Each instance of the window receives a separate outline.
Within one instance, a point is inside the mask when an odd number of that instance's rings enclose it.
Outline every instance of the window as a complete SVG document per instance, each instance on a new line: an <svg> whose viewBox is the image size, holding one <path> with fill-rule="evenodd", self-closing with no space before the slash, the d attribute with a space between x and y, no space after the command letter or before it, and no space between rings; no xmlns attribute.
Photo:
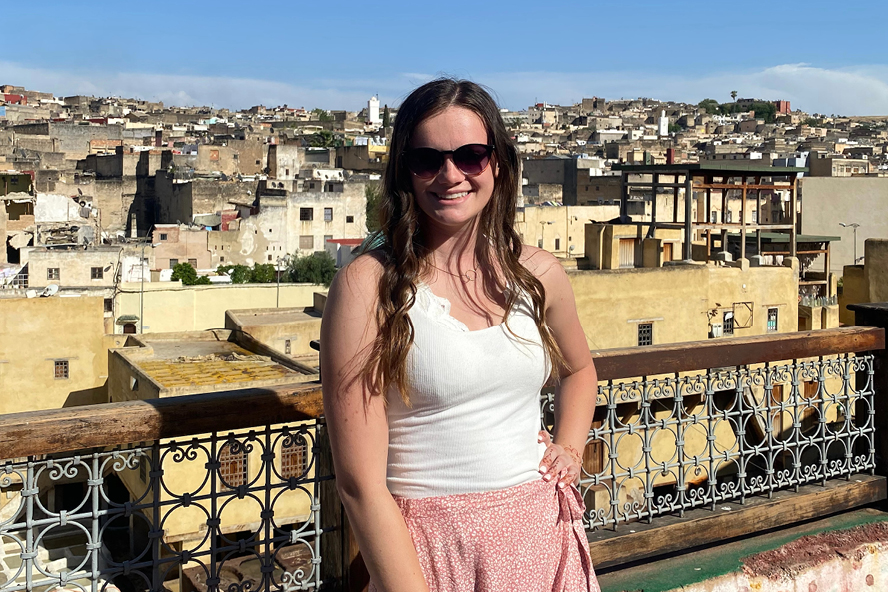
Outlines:
<svg viewBox="0 0 888 592"><path fill-rule="evenodd" d="M227 443L220 449L219 460L220 464L219 475L223 482L222 487L226 489L231 489L246 484L248 480L247 473L247 459L242 446L238 444L234 444L234 448L238 452L232 452L232 443Z"/></svg>
<svg viewBox="0 0 888 592"><path fill-rule="evenodd" d="M346 223L354 223L354 216L346 216Z"/></svg>
<svg viewBox="0 0 888 592"><path fill-rule="evenodd" d="M324 235L323 239L324 241L324 246L326 249L326 246L327 242L333 239L333 235Z"/></svg>
<svg viewBox="0 0 888 592"><path fill-rule="evenodd" d="M286 339L285 341L285 345L284 350L285 348L285 354L290 355L292 350L291 344L291 340L290 339Z"/></svg>
<svg viewBox="0 0 888 592"><path fill-rule="evenodd" d="M225 257L223 256L220 257L220 262L224 263L225 261Z"/></svg>
<svg viewBox="0 0 888 592"><path fill-rule="evenodd" d="M652 345L653 341L652 337L653 329L653 323L639 323L637 331L637 342L638 346L643 346Z"/></svg>
<svg viewBox="0 0 888 592"><path fill-rule="evenodd" d="M313 220L313 208L300 208L300 221L309 221Z"/></svg>
<svg viewBox="0 0 888 592"><path fill-rule="evenodd" d="M555 251L559 251L560 249L560 238L555 238L555 245L554 249Z"/></svg>
<svg viewBox="0 0 888 592"><path fill-rule="evenodd" d="M325 206L324 211L324 221L327 222L331 222L333 219L333 208L326 208Z"/></svg>
<svg viewBox="0 0 888 592"><path fill-rule="evenodd" d="M305 472L307 464L307 447L305 438L301 435L291 435L283 440L281 451L281 476L286 479L293 477L299 477Z"/></svg>
<svg viewBox="0 0 888 592"><path fill-rule="evenodd" d="M314 248L313 241L314 236L310 235L303 235L299 237L299 248L303 250L309 250Z"/></svg>
<svg viewBox="0 0 888 592"><path fill-rule="evenodd" d="M105 298L104 301L104 312L113 312L113 299L111 298Z"/></svg>
<svg viewBox="0 0 888 592"><path fill-rule="evenodd" d="M219 150L211 150L210 153L210 160L213 161L218 161L219 159Z"/></svg>
<svg viewBox="0 0 888 592"><path fill-rule="evenodd" d="M710 214L710 223L715 225L718 221L718 213L715 211L711 211Z"/></svg>
<svg viewBox="0 0 888 592"><path fill-rule="evenodd" d="M197 269L197 259L195 259L189 258L188 261L189 264L196 269Z"/></svg>
<svg viewBox="0 0 888 592"><path fill-rule="evenodd" d="M732 221L732 211L728 209L725 213L725 223L731 223Z"/></svg>
<svg viewBox="0 0 888 592"><path fill-rule="evenodd" d="M538 240L538 248L542 249L543 247L543 239L541 238L539 239Z"/></svg>
<svg viewBox="0 0 888 592"><path fill-rule="evenodd" d="M179 263L178 259L172 259L172 257L169 261L169 268L172 269Z"/></svg>
<svg viewBox="0 0 888 592"><path fill-rule="evenodd" d="M69 360L55 360L54 363L54 379L69 379Z"/></svg>
<svg viewBox="0 0 888 592"><path fill-rule="evenodd" d="M168 234L166 233L160 233L160 241L164 241L168 240Z"/></svg>
<svg viewBox="0 0 888 592"><path fill-rule="evenodd" d="M729 311L724 313L723 320L723 327L722 332L723 336L734 336L734 316L733 311Z"/></svg>
<svg viewBox="0 0 888 592"><path fill-rule="evenodd" d="M751 213L751 221L754 225L758 223L758 212L754 210Z"/></svg>
<svg viewBox="0 0 888 592"><path fill-rule="evenodd" d="M273 258L271 254L270 253L267 257L267 259L270 263L271 262Z"/></svg>
<svg viewBox="0 0 888 592"><path fill-rule="evenodd" d="M778 329L778 308L769 308L767 312L767 333L776 333Z"/></svg>
<svg viewBox="0 0 888 592"><path fill-rule="evenodd" d="M99 280L103 279L103 267L91 267L91 280Z"/></svg>
<svg viewBox="0 0 888 592"><path fill-rule="evenodd" d="M47 268L47 280L60 280L60 268Z"/></svg>

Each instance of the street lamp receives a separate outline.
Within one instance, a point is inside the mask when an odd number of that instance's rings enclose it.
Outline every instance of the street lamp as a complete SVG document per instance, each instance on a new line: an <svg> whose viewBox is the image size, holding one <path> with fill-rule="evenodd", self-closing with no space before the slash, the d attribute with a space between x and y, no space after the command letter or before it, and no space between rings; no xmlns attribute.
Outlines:
<svg viewBox="0 0 888 592"><path fill-rule="evenodd" d="M277 278L276 301L276 308L279 308L280 284L280 267L282 259L281 257L278 257L276 261L276 274Z"/></svg>
<svg viewBox="0 0 888 592"><path fill-rule="evenodd" d="M143 242L141 247L140 270L141 281L140 296L140 313L139 317L140 329L139 333L142 334L144 331L144 324L143 320L144 314L144 292L145 258L145 247L150 243ZM150 245L153 249L162 243L151 243Z"/></svg>
<svg viewBox="0 0 888 592"><path fill-rule="evenodd" d="M857 223L848 223L840 222L839 225L846 228L850 226L853 230L853 239L854 243L853 247L854 257L853 264L856 265L858 260L857 257L857 242L856 238L857 234L857 230L861 225Z"/></svg>

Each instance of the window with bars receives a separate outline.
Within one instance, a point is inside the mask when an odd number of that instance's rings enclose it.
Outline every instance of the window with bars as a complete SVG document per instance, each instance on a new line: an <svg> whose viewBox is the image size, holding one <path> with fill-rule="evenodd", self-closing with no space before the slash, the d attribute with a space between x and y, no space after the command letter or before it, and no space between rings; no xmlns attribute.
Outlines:
<svg viewBox="0 0 888 592"><path fill-rule="evenodd" d="M160 241L164 241L168 240L168 234L166 233L160 233Z"/></svg>
<svg viewBox="0 0 888 592"><path fill-rule="evenodd" d="M314 248L313 241L314 236L310 235L303 235L299 237L299 248L303 250L308 250Z"/></svg>
<svg viewBox="0 0 888 592"><path fill-rule="evenodd" d="M313 208L300 208L300 221L313 221Z"/></svg>
<svg viewBox="0 0 888 592"><path fill-rule="evenodd" d="M103 279L103 267L91 267L90 275L92 280L99 280Z"/></svg>
<svg viewBox="0 0 888 592"><path fill-rule="evenodd" d="M69 360L54 360L54 379L69 379Z"/></svg>
<svg viewBox="0 0 888 592"><path fill-rule="evenodd" d="M778 329L778 308L769 308L767 312L767 333L776 333Z"/></svg>
<svg viewBox="0 0 888 592"><path fill-rule="evenodd" d="M722 332L723 336L734 336L734 315L733 311L729 311L724 313L723 318L723 327Z"/></svg>
<svg viewBox="0 0 888 592"><path fill-rule="evenodd" d="M324 210L324 221L327 222L331 222L333 219L333 208L329 208L325 207Z"/></svg>
<svg viewBox="0 0 888 592"><path fill-rule="evenodd" d="M653 323L639 323L637 331L637 345L642 346L653 345Z"/></svg>
<svg viewBox="0 0 888 592"><path fill-rule="evenodd" d="M47 280L60 280L60 268L47 268Z"/></svg>
<svg viewBox="0 0 888 592"><path fill-rule="evenodd" d="M230 443L225 445L220 449L219 460L220 464L219 475L223 482L221 487L231 489L248 483L248 477L247 473L248 467L247 456L241 447L237 452L232 452L232 446Z"/></svg>
<svg viewBox="0 0 888 592"><path fill-rule="evenodd" d="M172 259L172 257L169 261L169 268L172 269L179 263L178 259Z"/></svg>
<svg viewBox="0 0 888 592"><path fill-rule="evenodd" d="M286 479L293 477L300 477L305 472L307 465L307 445L305 439L302 435L292 435L289 439L285 439L282 444L281 453L281 476Z"/></svg>

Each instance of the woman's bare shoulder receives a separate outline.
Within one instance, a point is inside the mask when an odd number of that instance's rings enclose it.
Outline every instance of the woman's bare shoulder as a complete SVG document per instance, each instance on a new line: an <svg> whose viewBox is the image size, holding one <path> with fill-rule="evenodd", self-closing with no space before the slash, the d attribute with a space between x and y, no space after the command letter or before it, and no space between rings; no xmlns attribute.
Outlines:
<svg viewBox="0 0 888 592"><path fill-rule="evenodd" d="M342 268L335 276L329 292L328 298L351 300L355 299L360 300L375 299L377 293L379 280L383 272L383 254L378 251L372 251L361 255Z"/></svg>

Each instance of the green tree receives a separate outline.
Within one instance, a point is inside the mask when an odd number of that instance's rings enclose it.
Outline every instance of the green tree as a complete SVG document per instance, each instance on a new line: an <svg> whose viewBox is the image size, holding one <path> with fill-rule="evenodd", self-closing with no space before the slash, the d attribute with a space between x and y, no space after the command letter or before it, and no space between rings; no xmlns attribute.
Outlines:
<svg viewBox="0 0 888 592"><path fill-rule="evenodd" d="M318 121L323 122L332 122L334 119L332 115L327 111L319 108L312 109L312 114L316 117Z"/></svg>
<svg viewBox="0 0 888 592"><path fill-rule="evenodd" d="M211 283L207 276L198 276L197 272L193 266L187 262L183 262L174 266L171 278L172 281L180 280L183 285L206 285Z"/></svg>
<svg viewBox="0 0 888 592"><path fill-rule="evenodd" d="M268 263L263 264L255 263L250 276L250 281L253 283L272 283L276 281L276 273L274 264Z"/></svg>
<svg viewBox="0 0 888 592"><path fill-rule="evenodd" d="M390 127L391 121L390 111L386 103L383 110L382 124L384 128Z"/></svg>
<svg viewBox="0 0 888 592"><path fill-rule="evenodd" d="M321 130L306 137L310 146L315 147L338 147L341 143L341 139L339 138L329 130Z"/></svg>
<svg viewBox="0 0 888 592"><path fill-rule="evenodd" d="M217 269L217 273L222 273L226 274L231 278L231 282L235 284L242 284L250 282L252 273L250 268L247 266L238 264L236 265L229 265L219 266Z"/></svg>
<svg viewBox="0 0 888 592"><path fill-rule="evenodd" d="M719 104L715 99L707 98L698 103L698 107L705 110L709 114L714 114L718 113L719 109Z"/></svg>
<svg viewBox="0 0 888 592"><path fill-rule="evenodd" d="M335 261L326 251L319 251L307 256L298 256L291 259L288 266L287 272L292 282L302 283L321 284L329 286L336 272Z"/></svg>
<svg viewBox="0 0 888 592"><path fill-rule="evenodd" d="M736 101L737 95L738 97L738 93L736 90L732 90L730 94L733 101Z"/></svg>
<svg viewBox="0 0 888 592"><path fill-rule="evenodd" d="M368 233L374 232L380 229L379 218L379 210L381 199L381 191L378 183L367 183L365 186L366 208L366 224Z"/></svg>

